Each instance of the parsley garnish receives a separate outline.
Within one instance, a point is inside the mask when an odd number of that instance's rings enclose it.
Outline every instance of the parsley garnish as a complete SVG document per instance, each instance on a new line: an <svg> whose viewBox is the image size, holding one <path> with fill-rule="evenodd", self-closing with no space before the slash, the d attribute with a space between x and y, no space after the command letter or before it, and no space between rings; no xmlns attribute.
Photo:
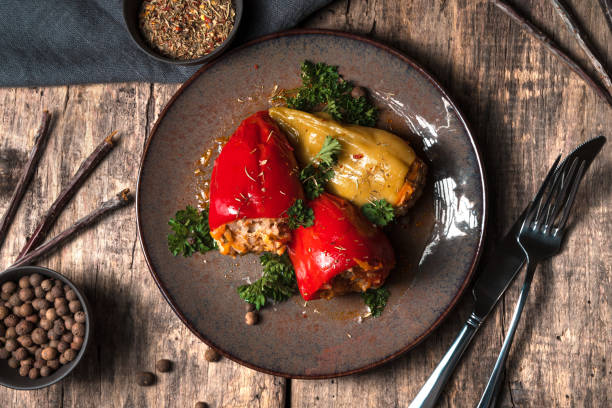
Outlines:
<svg viewBox="0 0 612 408"><path fill-rule="evenodd" d="M265 253L260 257L260 261L263 267L263 273L261 278L252 284L239 286L237 289L240 298L249 303L253 304L258 310L266 304L267 299L271 299L275 301L282 301L288 299L297 292L297 283L293 267L286 253L281 256L269 253Z"/></svg>
<svg viewBox="0 0 612 408"><path fill-rule="evenodd" d="M350 95L354 87L351 82L345 80L339 75L337 66L333 66L322 63L315 63L305 60L301 65L302 87L287 92L293 96L286 97L287 106L291 108L309 112L316 110L322 110L328 113L336 120L366 126L375 126L379 112L366 97L362 96L355 98Z"/></svg>
<svg viewBox="0 0 612 408"><path fill-rule="evenodd" d="M190 206L184 210L180 210L175 214L175 218L171 218L168 223L175 234L168 234L168 245L169 249L174 256L181 254L186 257L192 256L194 252L199 252L203 253L216 248L216 243L210 235L208 219L208 210L206 209L201 212Z"/></svg>
<svg viewBox="0 0 612 408"><path fill-rule="evenodd" d="M394 210L392 206L384 199L380 199L364 205L361 208L364 215L373 223L379 226L384 227L393 220L394 216Z"/></svg>
<svg viewBox="0 0 612 408"><path fill-rule="evenodd" d="M298 198L288 210L289 222L289 228L293 230L301 226L306 228L314 225L314 213L312 209L305 204L304 200Z"/></svg>
<svg viewBox="0 0 612 408"><path fill-rule="evenodd" d="M299 176L304 188L306 195L309 200L313 200L323 193L325 184L334 177L334 172L333 167L337 161L337 156L341 150L341 146L338 140L330 136L327 136L322 147L312 162L302 169Z"/></svg>
<svg viewBox="0 0 612 408"><path fill-rule="evenodd" d="M366 292L362 293L362 297L365 303L370 309L372 316L376 317L380 316L386 305L388 299L391 293L385 288L381 287L376 289L368 289Z"/></svg>

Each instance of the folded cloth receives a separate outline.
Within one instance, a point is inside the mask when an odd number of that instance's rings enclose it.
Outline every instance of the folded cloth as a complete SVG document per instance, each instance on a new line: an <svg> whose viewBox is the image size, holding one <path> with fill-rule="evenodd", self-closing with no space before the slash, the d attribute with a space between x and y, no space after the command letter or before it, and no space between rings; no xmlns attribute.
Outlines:
<svg viewBox="0 0 612 408"><path fill-rule="evenodd" d="M134 81L151 82L182 82L195 72L200 66L176 66L155 60L140 50L130 37L122 17L122 1L118 0L0 0L0 86L32 86ZM266 34L290 28L319 8L328 4L332 0L245 0L242 21L235 44Z"/></svg>

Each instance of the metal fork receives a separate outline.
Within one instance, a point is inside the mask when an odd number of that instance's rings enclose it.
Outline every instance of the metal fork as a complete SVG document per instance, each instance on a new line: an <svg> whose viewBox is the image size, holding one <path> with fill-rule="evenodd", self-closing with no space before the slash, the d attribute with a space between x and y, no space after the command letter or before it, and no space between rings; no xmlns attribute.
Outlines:
<svg viewBox="0 0 612 408"><path fill-rule="evenodd" d="M565 227L581 180L587 165L585 161L577 157L569 162L565 162L557 171L557 166L561 156L559 156L546 177L542 186L530 205L517 238L519 244L525 253L528 265L525 278L507 335L493 370L477 408L494 407L501 385L503 371L526 300L537 265L542 261L558 253L565 233Z"/></svg>

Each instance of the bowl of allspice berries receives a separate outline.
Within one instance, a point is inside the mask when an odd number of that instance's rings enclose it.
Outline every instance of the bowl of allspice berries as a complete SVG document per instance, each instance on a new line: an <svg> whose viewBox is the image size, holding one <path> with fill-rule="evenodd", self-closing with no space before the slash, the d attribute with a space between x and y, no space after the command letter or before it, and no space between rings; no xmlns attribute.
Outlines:
<svg viewBox="0 0 612 408"><path fill-rule="evenodd" d="M45 387L60 381L72 371L83 357L91 332L90 311L86 300L73 283L58 273L46 268L30 266L23 266L0 273L0 384L14 389L31 390Z"/></svg>

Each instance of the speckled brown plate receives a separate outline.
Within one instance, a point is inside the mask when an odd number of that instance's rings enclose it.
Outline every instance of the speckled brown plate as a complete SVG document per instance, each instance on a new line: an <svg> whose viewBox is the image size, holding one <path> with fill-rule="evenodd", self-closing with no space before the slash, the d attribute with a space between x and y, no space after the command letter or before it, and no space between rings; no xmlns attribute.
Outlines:
<svg viewBox="0 0 612 408"><path fill-rule="evenodd" d="M298 378L323 378L351 374L377 366L412 348L429 334L446 316L468 284L481 250L486 210L484 181L480 157L469 129L453 103L434 80L409 58L381 44L349 34L308 30L272 35L249 43L205 66L181 87L161 114L146 145L140 169L137 198L137 214L140 239L147 263L160 290L183 322L202 340L229 358L249 367L272 374ZM177 210L196 203L194 170L199 157L218 137L230 135L243 118L268 106L267 100L276 85L287 89L300 85L299 64L306 59L338 65L343 76L369 89L382 112L379 125L407 138L430 164L428 187L415 208L388 232L396 250L398 265L388 281L391 297L382 317L359 319L365 312L362 299L356 294L334 299L305 302L298 296L262 311L260 324L248 327L244 322L244 305L235 291L249 277L255 281L261 272L257 257L251 255L235 259L212 252L187 258L172 256L167 249L168 220Z"/></svg>

